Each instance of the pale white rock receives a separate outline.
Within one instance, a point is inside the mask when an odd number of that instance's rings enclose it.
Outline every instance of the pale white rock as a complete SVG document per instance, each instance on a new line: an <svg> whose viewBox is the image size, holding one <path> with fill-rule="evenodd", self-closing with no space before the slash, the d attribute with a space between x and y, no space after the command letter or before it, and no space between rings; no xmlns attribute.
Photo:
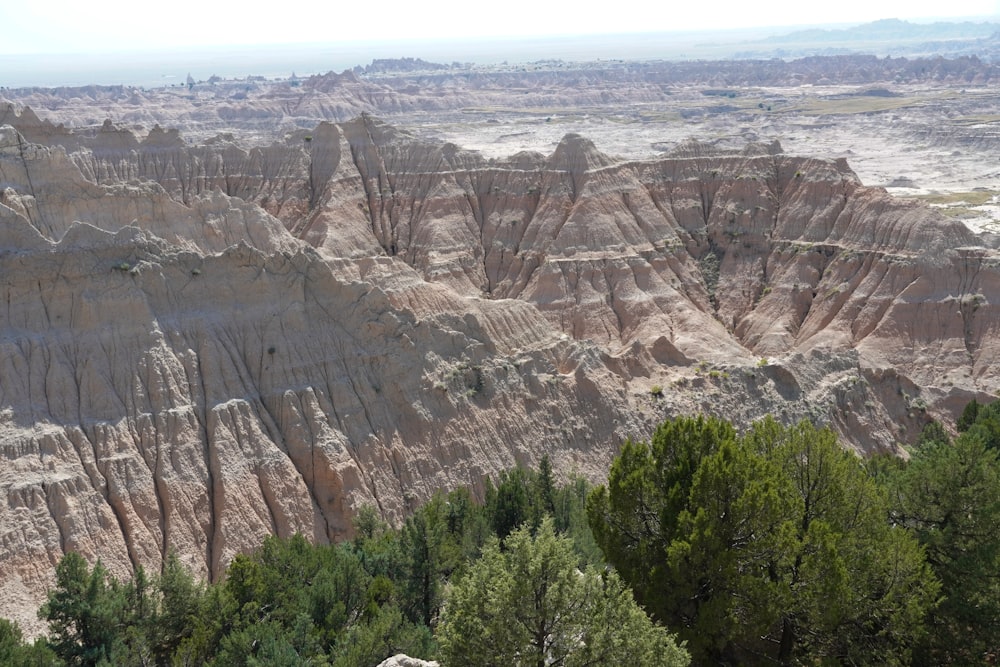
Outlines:
<svg viewBox="0 0 1000 667"><path fill-rule="evenodd" d="M380 663L376 667L439 667L438 661L427 661L410 657L404 654L397 654Z"/></svg>

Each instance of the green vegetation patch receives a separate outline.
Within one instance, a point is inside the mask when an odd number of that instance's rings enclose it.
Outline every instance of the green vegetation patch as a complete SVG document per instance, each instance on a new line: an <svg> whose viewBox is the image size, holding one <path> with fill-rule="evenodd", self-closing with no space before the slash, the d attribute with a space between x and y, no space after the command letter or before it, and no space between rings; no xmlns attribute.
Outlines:
<svg viewBox="0 0 1000 667"><path fill-rule="evenodd" d="M767 417L740 435L729 422L710 417L681 418L659 425L649 442L627 442L612 466L607 484L592 493L587 508L594 534L606 558L633 588L644 607L685 640L695 664L822 664L845 661L855 664L985 664L996 650L1000 626L1000 490L1000 401L984 407L972 402L958 422L959 437L952 442L943 428L931 421L908 462L893 456L877 456L865 463L839 446L833 431L804 422L788 427Z"/></svg>
<svg viewBox="0 0 1000 667"><path fill-rule="evenodd" d="M436 493L395 529L371 507L362 507L354 519L355 538L337 544L313 545L301 536L267 538L254 553L236 555L218 583L202 584L170 553L160 572L149 576L140 566L130 581L119 581L98 561L91 566L73 551L64 556L38 616L48 624L48 634L29 644L17 624L0 618L0 665L325 665L329 667L369 667L398 652L441 661L443 667L477 664L520 665L620 665L750 664L957 665L992 664L1000 640L1000 403L971 402L956 423L957 438L931 420L905 460L883 454L864 461L842 447L833 431L805 421L789 426L767 417L740 433L727 421L713 417L683 417L660 424L647 442L627 441L612 465L606 486L593 488L579 476L560 486L546 456L536 469L515 468L481 484L481 500L468 489ZM924 411L923 398L903 396L912 410Z"/></svg>
<svg viewBox="0 0 1000 667"><path fill-rule="evenodd" d="M914 196L913 198L929 204L949 206L958 205L966 207L979 206L991 203L994 197L1000 194L996 191L992 190L975 190L964 192L932 193L932 194Z"/></svg>
<svg viewBox="0 0 1000 667"><path fill-rule="evenodd" d="M1000 123L1000 115L992 114L981 114L977 115L972 115L950 120L951 123L957 125L974 125L985 124Z"/></svg>
<svg viewBox="0 0 1000 667"><path fill-rule="evenodd" d="M975 208L992 204L999 193L994 190L978 189L972 191L960 192L934 193L925 195L918 195L906 198L923 202L933 207L944 215L957 219L978 218L988 214L988 210Z"/></svg>
<svg viewBox="0 0 1000 667"><path fill-rule="evenodd" d="M839 115L880 112L894 110L916 105L923 104L925 100L915 97L889 98L869 96L852 96L835 98L823 97L808 98L802 102L780 109L784 112L821 115Z"/></svg>
<svg viewBox="0 0 1000 667"><path fill-rule="evenodd" d="M944 215L954 218L960 219L975 218L981 216L984 212L966 207L958 206L954 207L948 207L937 209Z"/></svg>

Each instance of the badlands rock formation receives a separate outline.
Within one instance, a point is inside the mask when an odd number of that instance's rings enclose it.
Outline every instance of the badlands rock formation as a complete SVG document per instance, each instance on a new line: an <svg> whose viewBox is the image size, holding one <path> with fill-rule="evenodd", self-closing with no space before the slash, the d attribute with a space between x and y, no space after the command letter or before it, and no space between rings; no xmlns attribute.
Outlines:
<svg viewBox="0 0 1000 667"><path fill-rule="evenodd" d="M800 87L831 86L846 90L890 87L976 89L991 90L1000 78L1000 66L969 56L954 58L881 58L869 55L811 56L790 61L774 58L752 60L624 61L619 60L577 63L552 60L506 66L442 65L411 60L377 61L369 67L273 81L258 77L198 82L191 86L147 88L120 86L0 89L0 124L14 122L4 103L44 110L41 116L58 124L84 128L98 127L109 117L121 124L183 128L188 137L206 138L220 132L239 132L272 138L295 129L310 129L321 119L342 123L365 113L416 124L456 117L469 121L470 114L572 114L594 112L616 116L650 115L646 122L680 106L682 115L706 106L710 115L743 111L733 98L763 93L776 111L796 103L803 93ZM926 100L931 105L942 100L940 93ZM987 114L997 107L992 94Z"/></svg>
<svg viewBox="0 0 1000 667"><path fill-rule="evenodd" d="M996 307L1000 294L996 255L959 223L861 184L845 162L789 157L776 143L723 154L692 142L666 157L640 161L613 160L584 137L568 134L551 154L525 153L494 161L452 145L425 142L368 116L311 130L268 145L245 146L229 136L192 146L178 132L156 129L141 137L107 122L96 132L72 132L25 114L9 114L0 134L0 448L6 461L0 472L0 594L8 602L2 613L38 630L32 617L62 553L74 549L125 577L138 563L155 571L172 548L199 574L217 578L233 555L254 546L267 534L303 533L320 542L346 536L355 508L368 502L395 521L438 489L482 485L487 475L550 455L557 469L600 479L624 437L641 437L664 416L704 409L745 423L766 414L831 423L859 451L894 450L933 416L950 420L967 399L996 391Z"/></svg>

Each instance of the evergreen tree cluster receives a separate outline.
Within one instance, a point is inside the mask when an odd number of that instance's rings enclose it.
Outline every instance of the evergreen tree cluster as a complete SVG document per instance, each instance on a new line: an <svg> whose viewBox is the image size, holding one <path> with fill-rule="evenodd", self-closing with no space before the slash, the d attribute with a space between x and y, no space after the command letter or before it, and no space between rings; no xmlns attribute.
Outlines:
<svg viewBox="0 0 1000 667"><path fill-rule="evenodd" d="M161 575L150 578L140 569L131 581L117 582L98 561L91 569L79 554L69 552L57 567L57 581L39 615L49 623L49 635L29 646L15 624L0 620L0 664L97 666L168 665L325 665L333 667L372 667L395 653L440 660L446 665L507 664L478 651L494 651L489 645L461 643L458 628L471 622L462 601L484 596L478 584L490 581L491 628L495 630L520 616L525 597L538 595L544 604L533 612L534 634L512 631L504 635L503 652L520 664L596 665L631 655L657 654L634 665L686 665L689 659L662 627L654 625L636 604L630 591L616 576L598 574L599 553L586 521L585 503L590 486L580 477L558 487L546 457L537 471L516 468L487 483L484 503L477 503L467 489L436 494L397 530L385 523L370 506L362 508L355 519L355 538L337 545L311 545L304 537L268 538L257 551L234 558L221 583L202 585L171 555ZM496 572L496 565L515 555L525 568L510 580L513 569ZM501 580L512 585L500 596Z"/></svg>
<svg viewBox="0 0 1000 667"><path fill-rule="evenodd" d="M597 488L588 499L588 513L597 543L648 612L685 641L695 664L861 664L975 665L996 663L1000 650L1000 402L985 407L972 402L958 422L959 435L952 441L940 424L930 424L907 460L881 455L865 462L838 446L833 432L804 422L788 428L767 417L740 436L730 423L714 418L682 418L659 425L649 442L627 442L611 469L607 485Z"/></svg>
<svg viewBox="0 0 1000 667"><path fill-rule="evenodd" d="M394 530L369 506L358 512L353 540L334 545L311 545L301 536L267 539L256 552L235 557L221 583L201 584L171 555L155 577L139 569L130 581L118 582L97 562L92 568L75 552L65 555L40 616L49 623L48 635L28 644L17 625L0 618L0 665L317 665L372 667L398 651L445 665L547 666L734 664L989 665L1000 657L1000 404L972 403L959 419L954 440L935 422L927 427L907 460L880 455L865 461L840 448L832 431L803 423L787 427L768 417L739 434L729 422L709 417L680 418L662 423L647 442L626 442L604 485L593 489L580 477L558 486L547 457L535 471L517 467L488 482L480 504L466 488L436 495Z"/></svg>
<svg viewBox="0 0 1000 667"><path fill-rule="evenodd" d="M908 528L923 546L927 562L941 585L940 603L926 617L926 633L914 652L914 663L921 665L964 664L972 665L995 664L1000 660L1000 401L983 406L973 401L966 408L957 424L958 434L952 442L939 424L931 423L924 431L909 462L881 461L875 463L891 471L886 477L893 522Z"/></svg>
<svg viewBox="0 0 1000 667"><path fill-rule="evenodd" d="M652 614L686 639L696 661L708 664L795 663L822 660L851 664L906 664L922 632L923 620L940 591L914 534L890 523L887 495L867 473L860 459L839 446L832 431L817 429L807 422L788 428L766 418L740 437L729 423L712 418L678 419L660 426L649 443L628 443L611 471L608 483L592 496L589 509L599 545Z"/></svg>

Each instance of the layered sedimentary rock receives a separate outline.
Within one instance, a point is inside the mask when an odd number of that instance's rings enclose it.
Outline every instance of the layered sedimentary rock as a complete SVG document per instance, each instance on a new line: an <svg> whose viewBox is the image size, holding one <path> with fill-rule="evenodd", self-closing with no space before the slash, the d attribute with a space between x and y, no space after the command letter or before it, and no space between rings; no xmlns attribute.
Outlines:
<svg viewBox="0 0 1000 667"><path fill-rule="evenodd" d="M321 542L346 534L353 508L368 502L396 520L436 490L466 483L480 488L485 476L550 452L563 468L595 474L610 461L614 444L638 425L627 405L624 384L605 367L595 346L566 341L530 304L468 298L424 282L398 259L373 256L346 263L323 257L258 207L215 191L184 204L172 200L158 184L98 185L84 180L62 152L29 145L8 126L0 135L3 308L0 361L0 439L4 451L3 587L8 599L25 602L8 611L28 621L60 555L70 549L104 561L119 576L141 563L155 570L168 549L176 549L196 572L216 577L236 552L253 547L267 534L301 532Z"/></svg>
<svg viewBox="0 0 1000 667"><path fill-rule="evenodd" d="M780 58L710 61L604 61L579 63L547 61L507 66L440 65L404 60L375 62L370 67L269 82L262 77L197 82L190 86L150 88L117 85L4 90L0 95L0 124L12 122L4 101L38 109L44 118L73 127L99 127L107 117L128 125L181 127L202 137L239 128L242 132L272 137L296 129L310 129L320 118L343 123L362 113L393 117L492 109L531 113L546 109L572 113L599 108L610 114L629 109L640 113L645 106L669 107L674 96L686 88L701 98L717 101L711 114L740 110L726 103L729 97L746 93L739 88L785 88L776 96L796 95L796 86L828 85L847 86L894 85L988 87L1000 80L1000 66L969 56L950 58L882 58L872 55L810 56L794 60Z"/></svg>
<svg viewBox="0 0 1000 667"><path fill-rule="evenodd" d="M9 126L0 130L0 452L0 487L8 500L0 509L0 590L10 602L3 614L29 621L63 552L77 550L123 576L139 563L155 570L172 548L198 573L215 578L233 556L271 534L303 533L320 542L348 535L353 510L368 502L396 521L437 489L481 485L488 475L549 453L558 470L600 479L620 442L670 414L707 409L744 423L770 412L786 420L808 417L833 425L858 450L892 450L934 416L951 417L966 399L997 390L994 304L1000 299L997 257L960 224L862 185L845 163L785 156L776 144L723 155L693 143L665 158L627 163L604 155L582 136L568 135L550 156L528 153L493 161L454 146L423 142L368 116L258 148L225 138L195 147L165 129L140 138L108 124L90 135L50 127L41 146Z"/></svg>

